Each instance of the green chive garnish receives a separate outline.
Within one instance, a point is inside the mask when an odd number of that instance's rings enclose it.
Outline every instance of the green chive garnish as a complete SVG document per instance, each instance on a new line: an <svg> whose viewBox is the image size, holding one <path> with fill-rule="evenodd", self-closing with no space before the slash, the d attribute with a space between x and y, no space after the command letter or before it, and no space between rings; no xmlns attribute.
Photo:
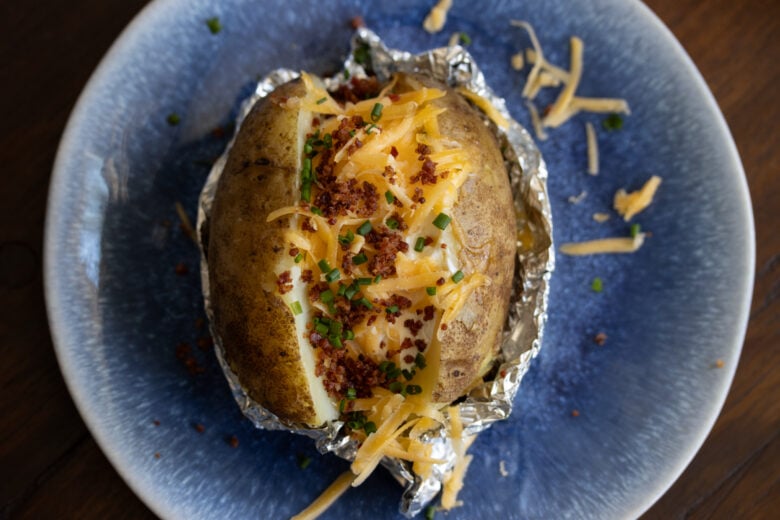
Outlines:
<svg viewBox="0 0 780 520"><path fill-rule="evenodd" d="M332 146L332 136L329 132L323 136L323 144L325 148L330 149Z"/></svg>
<svg viewBox="0 0 780 520"><path fill-rule="evenodd" d="M367 262L368 260L367 256L363 253L358 254L352 257L352 263L355 265L360 265Z"/></svg>
<svg viewBox="0 0 780 520"><path fill-rule="evenodd" d="M344 331L344 339L349 340L353 340L355 337L354 332L351 330L348 330Z"/></svg>
<svg viewBox="0 0 780 520"><path fill-rule="evenodd" d="M325 103L327 99L326 97L322 97L316 101L316 104L321 104Z"/></svg>
<svg viewBox="0 0 780 520"><path fill-rule="evenodd" d="M397 229L399 227L399 223L396 219L390 218L386 220L386 223L387 227L393 230Z"/></svg>
<svg viewBox="0 0 780 520"><path fill-rule="evenodd" d="M347 286L343 284L340 283L339 286L337 293L340 296L344 296L346 292Z"/></svg>
<svg viewBox="0 0 780 520"><path fill-rule="evenodd" d="M331 272L331 268L327 261L328 260L323 259L318 262L318 265L320 269L323 273Z"/></svg>
<svg viewBox="0 0 780 520"><path fill-rule="evenodd" d="M328 303L333 301L335 297L333 292L329 289L325 291L323 291L320 295L321 302Z"/></svg>
<svg viewBox="0 0 780 520"><path fill-rule="evenodd" d="M397 305L393 305L391 306L386 308L386 312L393 314L393 313L397 313L399 310L399 309Z"/></svg>
<svg viewBox="0 0 780 520"><path fill-rule="evenodd" d="M388 191L385 192L385 197L388 204L393 204L395 200L395 198L392 192L388 190Z"/></svg>
<svg viewBox="0 0 780 520"><path fill-rule="evenodd" d="M412 379L414 377L415 373L412 369L412 371L410 371L407 369L403 369L402 372L403 377L408 381Z"/></svg>
<svg viewBox="0 0 780 520"><path fill-rule="evenodd" d="M389 384L388 388L389 390L394 393L400 393L403 389L404 387L402 382L396 381Z"/></svg>
<svg viewBox="0 0 780 520"><path fill-rule="evenodd" d="M345 293L345 297L350 300L359 292L359 289L356 284L352 284L346 289Z"/></svg>
<svg viewBox="0 0 780 520"><path fill-rule="evenodd" d="M338 349L343 348L343 344L339 336L329 336L328 339L332 346Z"/></svg>
<svg viewBox="0 0 780 520"><path fill-rule="evenodd" d="M295 263L299 263L301 262L303 258L303 254L301 253L299 253L295 256L294 261Z"/></svg>
<svg viewBox="0 0 780 520"><path fill-rule="evenodd" d="M220 21L218 17L213 17L206 20L206 24L212 34L217 34L221 31L222 27Z"/></svg>
<svg viewBox="0 0 780 520"><path fill-rule="evenodd" d="M362 224L358 227L357 232L358 235L364 236L368 234L372 230L372 226L371 222L367 220Z"/></svg>
<svg viewBox="0 0 780 520"><path fill-rule="evenodd" d="M305 182L307 181L304 181L301 187L301 199L306 202L310 202L311 200L311 181Z"/></svg>
<svg viewBox="0 0 780 520"><path fill-rule="evenodd" d="M170 126L175 126L179 124L181 120L181 119L179 115L175 113L171 113L167 116L166 120L167 122Z"/></svg>
<svg viewBox="0 0 780 520"><path fill-rule="evenodd" d="M369 277L365 277L361 278L358 278L356 281L358 285L369 285L372 283L372 279Z"/></svg>
<svg viewBox="0 0 780 520"><path fill-rule="evenodd" d="M372 309L373 307L372 303L366 298L364 297L357 301L364 306L369 309Z"/></svg>
<svg viewBox="0 0 780 520"><path fill-rule="evenodd" d="M356 135L356 131L354 130L350 130L349 133L350 136L353 137Z"/></svg>
<svg viewBox="0 0 780 520"><path fill-rule="evenodd" d="M377 284L382 280L382 276L381 275L377 275L373 280L374 285L375 284Z"/></svg>
<svg viewBox="0 0 780 520"><path fill-rule="evenodd" d="M463 280L464 276L465 276L463 272L459 269L451 278L454 283L458 283Z"/></svg>
<svg viewBox="0 0 780 520"><path fill-rule="evenodd" d="M415 358L415 364L418 368L423 369L427 366L427 365L425 357L422 353L418 353L416 357Z"/></svg>
<svg viewBox="0 0 780 520"><path fill-rule="evenodd" d="M378 128L377 125L372 123L367 127L366 128L366 134L371 134L371 131L376 128Z"/></svg>
<svg viewBox="0 0 780 520"><path fill-rule="evenodd" d="M312 178L312 163L311 158L307 157L303 159L302 174L302 179L305 181L310 181Z"/></svg>
<svg viewBox="0 0 780 520"><path fill-rule="evenodd" d="M342 399L339 404L339 413L343 413L346 405L346 400L344 399Z"/></svg>
<svg viewBox="0 0 780 520"><path fill-rule="evenodd" d="M316 322L315 327L316 332L322 335L326 335L328 332L328 326L323 323L317 323Z"/></svg>
<svg viewBox="0 0 780 520"><path fill-rule="evenodd" d="M440 213L434 220L433 223L436 227L442 230L446 229L452 218L444 213Z"/></svg>
<svg viewBox="0 0 780 520"><path fill-rule="evenodd" d="M377 122L381 119L383 107L384 106L380 103L376 103L373 108L371 112L371 119L373 122Z"/></svg>
<svg viewBox="0 0 780 520"><path fill-rule="evenodd" d="M340 273L339 269L335 268L334 268L326 274L325 278L327 282L333 282L339 279L340 279Z"/></svg>
<svg viewBox="0 0 780 520"><path fill-rule="evenodd" d="M363 428L366 434L371 434L376 432L377 431L377 427L375 423L371 421L369 421L365 423Z"/></svg>
<svg viewBox="0 0 780 520"><path fill-rule="evenodd" d="M349 70L345 69L343 72L343 76L345 80L349 80L350 76L350 74Z"/></svg>
<svg viewBox="0 0 780 520"><path fill-rule="evenodd" d="M426 508L425 511L424 516L425 514L425 520L432 520L434 519L436 510L435 508L436 507L431 505Z"/></svg>
<svg viewBox="0 0 780 520"><path fill-rule="evenodd" d="M630 230L630 235L633 239L634 238L641 232L641 226L637 223L631 225Z"/></svg>
<svg viewBox="0 0 780 520"><path fill-rule="evenodd" d="M608 131L619 130L623 127L623 120L621 116L616 113L612 113L606 118L602 121L602 125L604 129Z"/></svg>
<svg viewBox="0 0 780 520"><path fill-rule="evenodd" d="M347 389L346 396L347 399L352 400L356 399L357 395L356 389L353 387L351 387Z"/></svg>
<svg viewBox="0 0 780 520"><path fill-rule="evenodd" d="M462 44L467 46L471 44L473 42L468 34L464 32L460 32L459 35L459 39Z"/></svg>
<svg viewBox="0 0 780 520"><path fill-rule="evenodd" d="M423 391L420 385L407 385L406 390L406 392L410 395L414 395L419 394Z"/></svg>
<svg viewBox="0 0 780 520"><path fill-rule="evenodd" d="M307 140L304 146L304 154L311 154L313 150L313 148L311 140Z"/></svg>
<svg viewBox="0 0 780 520"><path fill-rule="evenodd" d="M310 208L312 213L319 216L323 216L323 213L321 209L315 206L313 206Z"/></svg>
<svg viewBox="0 0 780 520"><path fill-rule="evenodd" d="M437 288L434 286L430 286L432 287L426 287L426 292L429 296L433 296L436 295L437 291Z"/></svg>
<svg viewBox="0 0 780 520"><path fill-rule="evenodd" d="M299 315L303 312L301 304L299 301L294 301L290 306L291 309L294 315Z"/></svg>
<svg viewBox="0 0 780 520"><path fill-rule="evenodd" d="M344 236L340 235L339 235L338 239L339 243L343 245L347 245L351 244L354 239L354 233L350 230L348 230L346 234Z"/></svg>
<svg viewBox="0 0 780 520"><path fill-rule="evenodd" d="M414 246L414 250L418 252L422 252L425 246L425 239L422 237L418 237L416 241Z"/></svg>
<svg viewBox="0 0 780 520"><path fill-rule="evenodd" d="M382 361L379 365L378 367L381 372L386 373L390 368L395 366L395 364L391 362L387 361Z"/></svg>
<svg viewBox="0 0 780 520"><path fill-rule="evenodd" d="M307 456L300 456L298 460L298 464L300 469L305 469L311 464L312 460L312 458Z"/></svg>
<svg viewBox="0 0 780 520"><path fill-rule="evenodd" d="M594 292L598 293L602 292L603 288L603 282L601 278L597 277L592 280L591 288Z"/></svg>

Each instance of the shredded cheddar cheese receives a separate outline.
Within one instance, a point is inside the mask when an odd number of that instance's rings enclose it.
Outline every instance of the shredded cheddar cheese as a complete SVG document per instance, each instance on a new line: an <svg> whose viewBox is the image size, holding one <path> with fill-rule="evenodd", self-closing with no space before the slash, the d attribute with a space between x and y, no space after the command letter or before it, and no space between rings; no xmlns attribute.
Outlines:
<svg viewBox="0 0 780 520"><path fill-rule="evenodd" d="M595 129L591 123L587 122L585 127L586 129L587 151L588 163L588 173L591 175L598 175L599 171L599 157L598 144Z"/></svg>
<svg viewBox="0 0 780 520"><path fill-rule="evenodd" d="M434 6L426 17L423 23L423 28L430 33L436 33L442 30L446 22L447 14L452 4L452 0L439 0L437 4Z"/></svg>
<svg viewBox="0 0 780 520"><path fill-rule="evenodd" d="M355 479L355 476L350 470L343 473L312 503L305 509L298 514L292 517L291 520L314 520L327 509L345 492L349 489Z"/></svg>
<svg viewBox="0 0 780 520"><path fill-rule="evenodd" d="M645 209L650 205L657 190L661 183L662 179L657 176L652 176L643 186L640 190L628 194L623 188L617 191L614 198L614 208L623 217L626 222Z"/></svg>
<svg viewBox="0 0 780 520"><path fill-rule="evenodd" d="M573 256L580 256L597 254L618 253L632 253L638 250L644 243L645 233L640 233L633 237L623 237L600 239L576 243L565 243L560 247L560 251L565 254Z"/></svg>

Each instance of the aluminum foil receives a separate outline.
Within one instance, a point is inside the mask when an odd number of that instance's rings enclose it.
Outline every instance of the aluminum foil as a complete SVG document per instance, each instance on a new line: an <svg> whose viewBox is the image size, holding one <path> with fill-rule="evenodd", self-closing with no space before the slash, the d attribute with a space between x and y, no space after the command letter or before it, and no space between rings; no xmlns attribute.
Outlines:
<svg viewBox="0 0 780 520"><path fill-rule="evenodd" d="M462 86L488 100L511 123L505 132L485 119L500 141L509 174L518 218L519 234L514 286L509 315L504 328L500 365L494 379L477 387L458 405L467 443L494 422L508 418L522 378L540 349L546 314L549 279L554 267L550 205L546 188L547 172L545 163L529 132L512 119L503 100L493 93L471 55L461 46L443 47L416 55L385 47L378 36L367 28L361 28L353 35L351 52L344 65L350 76L363 77L372 72L383 82L399 71L426 74L453 87ZM408 517L416 515L438 494L457 458L446 424L423 435L424 441L432 445L432 457L447 461L435 466L431 476L425 480L414 474L410 462L385 457L383 464L405 488L399 510ZM312 429L284 422L249 397L225 361L221 341L212 328L218 359L241 410L258 428L289 431L313 437L320 452L331 452L348 460L354 460L357 446L344 431L342 422L335 421L319 429ZM214 317L210 299L206 250L205 246L211 207L217 183L232 145L232 140L213 167L200 196L197 226L201 247L201 275L206 312L210 320ZM254 104L282 84L299 76L298 72L281 68L271 73L259 82L253 95L244 102L236 122L236 132ZM346 80L343 73L324 80L329 89L335 89ZM358 63L355 51L369 58Z"/></svg>

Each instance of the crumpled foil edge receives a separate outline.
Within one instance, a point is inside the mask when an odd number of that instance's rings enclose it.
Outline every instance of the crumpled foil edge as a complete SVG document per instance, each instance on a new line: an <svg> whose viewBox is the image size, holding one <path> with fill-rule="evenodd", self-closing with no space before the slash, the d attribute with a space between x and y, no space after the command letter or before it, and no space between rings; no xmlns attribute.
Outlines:
<svg viewBox="0 0 780 520"><path fill-rule="evenodd" d="M396 72L413 72L426 74L453 87L461 86L489 101L510 124L506 131L485 119L499 140L509 175L519 225L525 225L519 232L517 260L513 282L514 289L502 342L502 361L493 380L478 385L458 406L467 442L494 422L508 418L521 381L540 349L546 317L550 277L555 263L552 236L551 210L546 185L548 172L544 161L529 132L511 117L504 101L491 90L471 55L461 46L442 47L415 55L386 47L377 34L366 28L359 28L352 39L352 51L343 65L350 77L366 77L366 68L355 60L355 50L367 51L372 72L383 82ZM284 430L312 437L321 453L331 452L348 460L354 460L358 445L342 431L343 422L335 421L317 430L286 423L249 397L225 360L221 340L212 328L216 355L236 400L244 414L256 427L269 430ZM414 473L410 462L385 457L382 463L405 488L399 509L407 518L416 515L437 495L455 463L456 455L447 424L424 434L423 441L432 445L432 457L446 461L435 465L431 477L424 479ZM210 297L206 249L209 216L216 188L235 138L235 134L221 157L215 162L199 197L197 226L201 255L201 276L206 315L213 324L213 310ZM256 102L269 94L278 86L298 77L300 73L287 69L277 69L262 79L251 96L243 102L236 121L236 133ZM342 73L324 80L331 91L347 80Z"/></svg>

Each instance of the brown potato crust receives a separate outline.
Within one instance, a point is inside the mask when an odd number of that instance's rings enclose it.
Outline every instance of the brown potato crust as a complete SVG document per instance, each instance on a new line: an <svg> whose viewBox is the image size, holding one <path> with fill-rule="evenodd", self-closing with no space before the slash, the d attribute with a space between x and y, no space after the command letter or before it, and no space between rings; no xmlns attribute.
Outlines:
<svg viewBox="0 0 780 520"><path fill-rule="evenodd" d="M222 339L228 363L252 398L286 421L319 427L303 370L292 313L276 291L276 277L272 268L289 254L281 237L289 222L285 218L266 224L266 216L273 210L298 203L299 193L295 188L298 159L298 110L278 106L285 98L304 95L303 83L296 81L282 86L256 105L242 126L215 194L208 244L209 277L215 313L215 329ZM456 320L441 332L441 355L439 379L432 396L436 402L451 402L462 395L479 380L499 351L511 290L516 244L516 221L507 174L497 140L473 107L454 91L426 77L399 78L400 92L420 84L447 90L448 95L432 102L449 109L438 118L441 132L462 143L478 170L461 188L453 217L463 231L461 258L463 272L482 272L491 278L493 282L474 291Z"/></svg>

